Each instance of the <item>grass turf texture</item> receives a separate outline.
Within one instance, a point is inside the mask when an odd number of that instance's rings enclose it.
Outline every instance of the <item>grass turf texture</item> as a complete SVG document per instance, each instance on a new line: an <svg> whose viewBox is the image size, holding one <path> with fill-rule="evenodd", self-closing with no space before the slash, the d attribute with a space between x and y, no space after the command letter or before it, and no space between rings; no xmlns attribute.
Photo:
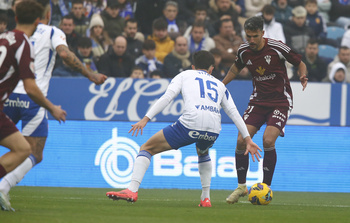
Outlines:
<svg viewBox="0 0 350 223"><path fill-rule="evenodd" d="M266 206L253 205L248 202L247 197L241 198L239 203L232 205L226 204L225 199L231 191L211 190L211 200L213 208L202 208L198 207L200 194L200 190L162 190L140 189L138 201L134 204L123 201L114 201L107 198L104 194L112 189L90 188L64 188L42 187L14 187L11 192L11 203L16 212L8 212L0 211L0 222L9 223L77 223L122 222L126 223L137 222L151 223L160 222L164 223L173 222L179 223L186 222L217 222L252 222L256 223L260 222L297 223L305 222L309 223L334 222L349 222L350 216L350 193L312 193L290 192L275 192L271 203Z"/></svg>

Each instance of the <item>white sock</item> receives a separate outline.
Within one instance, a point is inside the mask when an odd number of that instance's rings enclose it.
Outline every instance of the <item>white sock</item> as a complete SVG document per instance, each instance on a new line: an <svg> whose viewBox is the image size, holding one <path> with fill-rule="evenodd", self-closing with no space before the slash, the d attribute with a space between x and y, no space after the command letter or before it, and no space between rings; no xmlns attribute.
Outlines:
<svg viewBox="0 0 350 223"><path fill-rule="evenodd" d="M212 170L212 163L210 159L209 155L205 156L199 156L198 159L199 160L198 167L201 181L202 189L201 200L205 200L203 199L208 198L210 199L210 189ZM206 159L204 162L203 159Z"/></svg>
<svg viewBox="0 0 350 223"><path fill-rule="evenodd" d="M129 190L133 192L137 192L144 176L150 164L150 158L147 157L142 155L139 155L136 159L134 165L131 182L130 183L128 187Z"/></svg>
<svg viewBox="0 0 350 223"><path fill-rule="evenodd" d="M33 166L33 164L32 160L28 157L16 168L12 171L3 177L3 178L0 183L0 191L1 191L6 194L8 194L11 188L17 185L24 177Z"/></svg>

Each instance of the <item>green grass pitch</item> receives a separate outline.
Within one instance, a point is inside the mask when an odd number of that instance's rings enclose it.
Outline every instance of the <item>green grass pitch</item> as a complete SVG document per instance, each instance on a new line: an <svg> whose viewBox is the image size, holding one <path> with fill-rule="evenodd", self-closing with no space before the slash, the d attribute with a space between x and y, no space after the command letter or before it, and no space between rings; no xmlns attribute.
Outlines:
<svg viewBox="0 0 350 223"><path fill-rule="evenodd" d="M103 223L111 222L136 223L140 222L151 223L170 223L197 222L201 223L210 222L219 223L223 222L256 223L270 223L274 222L283 223L320 223L324 222L331 223L341 223L350 222L350 193L328 193L274 192L272 202L266 206L257 206L249 203L247 197L241 198L239 203L232 205L226 204L225 199L231 191L211 190L211 200L213 208L198 208L200 190L182 190L140 189L139 194L139 200L135 203L130 203L123 201L114 201L107 198L104 193L114 189L96 188L64 188L42 187L14 187L11 192L11 203L16 212L8 212L0 211L0 223L7 223Z"/></svg>

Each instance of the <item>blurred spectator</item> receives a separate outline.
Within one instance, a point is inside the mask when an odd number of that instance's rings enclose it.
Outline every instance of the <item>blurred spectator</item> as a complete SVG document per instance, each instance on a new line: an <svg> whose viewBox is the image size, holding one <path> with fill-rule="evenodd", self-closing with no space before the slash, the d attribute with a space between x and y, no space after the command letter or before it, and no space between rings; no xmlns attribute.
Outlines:
<svg viewBox="0 0 350 223"><path fill-rule="evenodd" d="M177 36L183 35L187 27L187 25L186 21L182 20L177 18L178 12L178 6L177 2L173 1L167 1L164 7L163 12L163 18L167 21L168 25L167 28L168 34L170 37L170 38L174 40Z"/></svg>
<svg viewBox="0 0 350 223"><path fill-rule="evenodd" d="M173 50L174 46L174 41L169 37L167 29L168 24L166 20L161 17L153 21L153 34L150 36L148 36L148 39L152 39L156 44L156 55L155 55L158 60L163 63L165 56L166 56Z"/></svg>
<svg viewBox="0 0 350 223"><path fill-rule="evenodd" d="M205 26L203 21L197 21L193 24L191 34L188 38L187 36L187 38L189 50L192 55L193 53L201 50L205 50L208 51L214 48L215 48L215 43L213 39L208 36L205 36Z"/></svg>
<svg viewBox="0 0 350 223"><path fill-rule="evenodd" d="M264 21L264 37L282 41L284 44L286 41L283 30L282 24L276 21L274 17L275 9L272 5L265 5L262 10L262 17Z"/></svg>
<svg viewBox="0 0 350 223"><path fill-rule="evenodd" d="M89 23L89 19L85 17L84 12L84 4L83 0L73 0L72 3L71 13L70 14L73 18L75 26L74 31L75 29L75 32L82 36L86 36L86 30L88 29Z"/></svg>
<svg viewBox="0 0 350 223"><path fill-rule="evenodd" d="M105 53L106 53L108 49L113 43L112 39L109 36L106 30L104 30L104 24L102 19L99 14L94 14L91 19L89 28L90 32L90 38L92 41L92 51L96 60L98 61L101 56Z"/></svg>
<svg viewBox="0 0 350 223"><path fill-rule="evenodd" d="M241 36L242 27L238 20L239 15L235 8L235 3L230 0L210 0L209 4L210 6L209 11L208 9L208 14L211 20L214 21L214 26L216 30L217 34L220 25L220 21L229 17L232 21L237 35Z"/></svg>
<svg viewBox="0 0 350 223"><path fill-rule="evenodd" d="M115 40L113 44L106 53L102 55L97 65L98 70L102 73L109 77L129 77L131 73L132 67L134 67L134 60L127 53L126 55L127 43L126 38L122 36L118 36Z"/></svg>
<svg viewBox="0 0 350 223"><path fill-rule="evenodd" d="M332 6L331 5L331 10L329 11L330 19L331 21L344 28L348 27L350 24L350 1L348 0L331 0Z"/></svg>
<svg viewBox="0 0 350 223"><path fill-rule="evenodd" d="M105 9L106 5L106 1L104 0L85 0L84 3L85 13L85 17L90 18L95 14L99 14Z"/></svg>
<svg viewBox="0 0 350 223"><path fill-rule="evenodd" d="M7 26L6 30L9 31L13 30L16 26L15 15L14 9L14 5L16 0L13 0L11 5L11 9L10 7L6 12L8 21L7 22ZM3 13L5 13L4 10Z"/></svg>
<svg viewBox="0 0 350 223"><path fill-rule="evenodd" d="M206 6L204 5L197 5L194 10L195 16L194 21L192 24L195 22L200 21L204 22L205 28L205 36L209 36L211 37L217 34L216 33L216 32L212 24L212 23L207 15L208 14L207 11L208 10ZM190 25L186 30L183 36L188 37L189 37L192 30L192 25Z"/></svg>
<svg viewBox="0 0 350 223"><path fill-rule="evenodd" d="M306 17L307 13L306 9L302 6L298 6L293 9L292 14L293 12L292 20L288 22L287 22L285 26L283 26L286 39L286 44L292 48L292 49L301 54L304 54L307 43L310 38L315 38L313 30L309 27L307 26L306 21Z"/></svg>
<svg viewBox="0 0 350 223"><path fill-rule="evenodd" d="M138 22L140 30L145 36L151 35L153 32L153 24L154 20L162 16L162 12L165 5L166 0L138 0L136 6L135 17Z"/></svg>
<svg viewBox="0 0 350 223"><path fill-rule="evenodd" d="M293 8L297 7L298 6L304 6L304 0L288 0L288 5L289 5Z"/></svg>
<svg viewBox="0 0 350 223"><path fill-rule="evenodd" d="M116 0L120 3L121 7L120 5L120 10L119 15L125 19L126 20L131 19L129 18L134 18L134 15L133 8L129 0Z"/></svg>
<svg viewBox="0 0 350 223"><path fill-rule="evenodd" d="M315 36L319 42L320 44L324 44L331 45L335 47L339 47L339 43L337 41L330 39L327 38L327 27L326 23L323 18L318 12L318 9L317 0L306 0L305 3L305 8L307 11L307 23L309 27L313 29Z"/></svg>
<svg viewBox="0 0 350 223"><path fill-rule="evenodd" d="M308 73L307 77L309 82L321 82L327 75L327 62L322 58L318 56L319 48L318 50L319 45L317 41L314 39L310 39L307 44L305 51L305 55L303 53L302 60L305 64L307 68ZM291 80L299 81L299 78L295 70L293 78Z"/></svg>
<svg viewBox="0 0 350 223"><path fill-rule="evenodd" d="M188 49L188 45L187 40L184 36L179 36L175 39L175 43L174 50L165 57L164 61L164 65L163 69L165 77L169 78L173 78L174 77L181 72L185 70L190 69L191 64L190 57L190 53Z"/></svg>
<svg viewBox="0 0 350 223"><path fill-rule="evenodd" d="M135 59L142 55L142 46L144 39L143 33L137 32L138 28L137 26L137 22L135 19L131 18L132 19L125 20L125 24L124 29L123 36L126 37L127 41L127 53Z"/></svg>
<svg viewBox="0 0 350 223"><path fill-rule="evenodd" d="M245 0L246 16L247 17L249 18L256 15L257 13L261 12L262 8L266 5L271 4L272 0Z"/></svg>
<svg viewBox="0 0 350 223"><path fill-rule="evenodd" d="M324 21L326 24L329 23L330 19L329 16L329 12L331 8L332 5L331 0L317 0L319 14L323 17Z"/></svg>
<svg viewBox="0 0 350 223"><path fill-rule="evenodd" d="M121 7L120 3L116 0L108 0L107 5L107 6L100 14L103 20L105 26L105 30L107 31L110 38L114 39L118 36L122 34L124 27L124 18L123 18L119 15L120 7Z"/></svg>
<svg viewBox="0 0 350 223"><path fill-rule="evenodd" d="M132 69L131 73L129 77L135 79L142 79L144 78L144 74L142 68L138 67L139 66L134 66Z"/></svg>
<svg viewBox="0 0 350 223"><path fill-rule="evenodd" d="M142 69L145 76L145 77L150 78L150 73L156 70L162 70L163 68L163 64L159 61L157 60L155 56L156 50L156 46L154 41L150 39L146 40L145 40L142 46L142 53L143 55L136 59L135 64Z"/></svg>
<svg viewBox="0 0 350 223"><path fill-rule="evenodd" d="M178 4L179 13L178 14L178 18L182 20L186 21L187 24L192 24L194 21L195 8L199 5L209 8L209 0L176 0L176 1Z"/></svg>
<svg viewBox="0 0 350 223"><path fill-rule="evenodd" d="M72 2L69 0L51 0L51 18L50 25L52 25L58 27L59 27L60 22L64 16L68 15L70 10L69 5Z"/></svg>
<svg viewBox="0 0 350 223"><path fill-rule="evenodd" d="M346 83L346 77L348 76L347 71L347 69L343 63L339 62L333 65L328 78L331 83Z"/></svg>
<svg viewBox="0 0 350 223"><path fill-rule="evenodd" d="M216 78L220 80L224 80L223 79L226 75L227 71L228 73L229 68L225 67L221 62L222 60L221 51L219 49L215 48L213 49L211 49L210 52L214 56L215 62L214 68L212 72L212 75Z"/></svg>
<svg viewBox="0 0 350 223"><path fill-rule="evenodd" d="M6 11L11 8L11 6L12 0L4 0L0 1L0 14L6 14Z"/></svg>
<svg viewBox="0 0 350 223"><path fill-rule="evenodd" d="M350 48L350 26L348 29L344 34L341 42L341 46L348 46L346 47Z"/></svg>
<svg viewBox="0 0 350 223"><path fill-rule="evenodd" d="M86 37L81 37L78 42L76 55L85 66L88 70L92 71L97 73L97 67L95 62L94 55L92 51L92 42L90 38Z"/></svg>
<svg viewBox="0 0 350 223"><path fill-rule="evenodd" d="M329 75L331 72L332 68L336 63L340 62L344 64L347 69L346 75L347 74L346 78L346 82L349 83L350 83L350 48L349 48L345 46L340 46L338 54L334 59L328 66L328 72L327 70L328 76L323 80L330 83Z"/></svg>
<svg viewBox="0 0 350 223"><path fill-rule="evenodd" d="M282 23L280 24L284 25L289 21L292 16L292 9L294 9L290 6L288 4L287 0L274 0L271 4L276 10L274 15L277 22Z"/></svg>
<svg viewBox="0 0 350 223"><path fill-rule="evenodd" d="M1 13L0 16L0 34L6 31L8 20L7 14Z"/></svg>
<svg viewBox="0 0 350 223"><path fill-rule="evenodd" d="M67 15L63 17L60 24L60 29L65 33L67 41L68 47L69 45L70 50L75 51L76 51L77 47L77 44L78 40L81 36L75 32L75 27L74 23L73 18L71 15Z"/></svg>
<svg viewBox="0 0 350 223"><path fill-rule="evenodd" d="M234 61L236 57L237 52L240 45L243 41L241 37L235 34L234 27L231 19L225 19L221 21L220 22L220 30L219 34L214 36L213 38L215 42L216 48L217 48L221 51L222 55L222 62L226 67L230 67Z"/></svg>
<svg viewBox="0 0 350 223"><path fill-rule="evenodd" d="M239 16L243 17L247 17L246 14L245 0L233 0L234 3L235 1L235 10L238 12Z"/></svg>
<svg viewBox="0 0 350 223"><path fill-rule="evenodd" d="M153 79L158 79L163 78L163 74L161 70L156 70L150 73L150 77Z"/></svg>

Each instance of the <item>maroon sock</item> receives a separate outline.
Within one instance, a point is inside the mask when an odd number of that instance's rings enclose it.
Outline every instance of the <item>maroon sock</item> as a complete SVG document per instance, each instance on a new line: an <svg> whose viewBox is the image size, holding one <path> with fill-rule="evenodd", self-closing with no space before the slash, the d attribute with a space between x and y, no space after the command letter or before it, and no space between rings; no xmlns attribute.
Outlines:
<svg viewBox="0 0 350 223"><path fill-rule="evenodd" d="M241 184L245 184L246 182L246 178L248 169L249 161L249 156L245 155L244 154L245 151L244 150L242 154L235 153L236 167L237 175L238 179L238 183Z"/></svg>
<svg viewBox="0 0 350 223"><path fill-rule="evenodd" d="M0 164L0 178L4 177L7 173L3 166Z"/></svg>
<svg viewBox="0 0 350 223"><path fill-rule="evenodd" d="M277 160L277 156L276 151L274 148L272 150L264 151L263 168L264 177L263 178L263 183L266 183L267 185L271 185L272 180L276 164Z"/></svg>

